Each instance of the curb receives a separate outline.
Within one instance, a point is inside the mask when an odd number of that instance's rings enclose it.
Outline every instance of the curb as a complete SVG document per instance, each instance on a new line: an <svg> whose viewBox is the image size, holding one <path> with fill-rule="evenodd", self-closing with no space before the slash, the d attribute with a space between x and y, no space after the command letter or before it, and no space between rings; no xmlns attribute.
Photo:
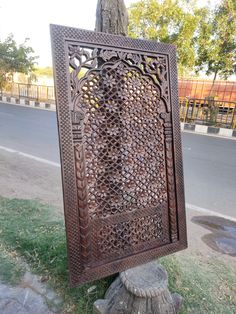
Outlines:
<svg viewBox="0 0 236 314"><path fill-rule="evenodd" d="M231 129L215 127L209 126L186 123L181 122L181 131L187 131L196 133L201 134L213 135L218 136L232 138L232 137L236 139L236 128L235 130Z"/></svg>
<svg viewBox="0 0 236 314"><path fill-rule="evenodd" d="M3 96L0 96L0 103L5 103L22 106L34 108L48 110L55 111L56 109L56 105L51 103L44 102L40 102L35 100L30 100L23 98L19 98Z"/></svg>

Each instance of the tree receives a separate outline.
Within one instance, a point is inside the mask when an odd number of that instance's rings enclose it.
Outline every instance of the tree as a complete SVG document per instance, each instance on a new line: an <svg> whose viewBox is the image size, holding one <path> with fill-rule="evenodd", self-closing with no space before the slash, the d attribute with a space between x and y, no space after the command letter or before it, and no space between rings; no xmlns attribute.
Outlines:
<svg viewBox="0 0 236 314"><path fill-rule="evenodd" d="M37 77L35 78L39 77L44 76L52 78L53 76L53 71L52 67L46 66L48 67L35 68L34 71L34 75Z"/></svg>
<svg viewBox="0 0 236 314"><path fill-rule="evenodd" d="M179 69L179 72L182 76L186 70L193 70L196 62L196 51L195 47L197 38L197 34L202 20L202 10L208 11L206 8L202 9L197 8L194 0L165 0L161 1L153 0L142 0L131 5L129 12L129 36L136 38L144 38L153 40L157 40L161 42L175 44L177 47L177 57Z"/></svg>
<svg viewBox="0 0 236 314"><path fill-rule="evenodd" d="M17 72L27 74L33 71L34 67L35 61L37 57L33 56L34 51L31 47L27 46L27 38L24 43L18 46L15 41L12 34L7 37L5 41L1 42L0 40L0 90L2 90L7 83L12 81L13 77L13 74Z"/></svg>
<svg viewBox="0 0 236 314"><path fill-rule="evenodd" d="M197 70L205 70L207 75L214 74L213 85L218 75L225 79L236 72L236 4L235 0L222 0L212 13L201 26L200 33L200 39L198 43L197 50L198 57L197 64Z"/></svg>
<svg viewBox="0 0 236 314"><path fill-rule="evenodd" d="M128 21L128 15L124 2L124 0L98 0L97 5L95 30L98 32L102 32L120 35L127 35Z"/></svg>

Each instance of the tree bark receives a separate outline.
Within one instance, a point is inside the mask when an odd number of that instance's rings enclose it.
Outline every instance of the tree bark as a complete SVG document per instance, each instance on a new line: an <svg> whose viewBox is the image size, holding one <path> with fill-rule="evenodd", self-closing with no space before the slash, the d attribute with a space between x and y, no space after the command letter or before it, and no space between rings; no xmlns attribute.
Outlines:
<svg viewBox="0 0 236 314"><path fill-rule="evenodd" d="M152 314L176 314L179 312L182 302L182 297L176 293L171 294L168 288L168 278L167 273L163 267L155 261L133 268L129 269L121 273L117 279L112 284L106 293L105 298L95 301L93 309L93 314L129 314L133 313Z"/></svg>
<svg viewBox="0 0 236 314"><path fill-rule="evenodd" d="M110 33L113 34L126 36L128 31L128 14L123 0L98 0L97 6L95 31L100 32Z"/></svg>
<svg viewBox="0 0 236 314"><path fill-rule="evenodd" d="M218 71L217 69L214 73L214 76L212 84L211 89L209 93L209 97L212 97L212 92L214 87L218 72Z"/></svg>

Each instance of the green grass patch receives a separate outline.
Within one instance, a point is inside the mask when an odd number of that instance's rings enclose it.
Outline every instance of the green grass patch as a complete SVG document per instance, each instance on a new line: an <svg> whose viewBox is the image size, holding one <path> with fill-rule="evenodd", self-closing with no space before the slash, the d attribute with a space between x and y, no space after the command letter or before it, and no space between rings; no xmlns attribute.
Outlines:
<svg viewBox="0 0 236 314"><path fill-rule="evenodd" d="M0 241L0 278L1 282L6 283L10 283L11 285L15 285L19 283L22 277L26 270L24 266L21 262L21 260L18 256L16 252L14 252L8 251L6 247Z"/></svg>
<svg viewBox="0 0 236 314"><path fill-rule="evenodd" d="M67 265L65 232L62 218L58 218L55 209L31 200L8 199L0 197L0 246L5 248L0 255L0 269L4 270L0 272L0 276L4 281L17 282L22 274L23 270L16 262L16 256L21 256L30 266L33 272L40 274L64 299L64 313L92 313L92 305L95 300L103 297L105 292L112 281L111 277L106 279L97 281L78 288L71 289L68 285L68 276ZM200 313L229 314L236 313L236 270L213 258L204 259L200 256L194 255L190 256L186 251L178 254L162 258L161 263L167 269L169 276L169 286L172 291L180 293L184 299L184 304L181 313Z"/></svg>
<svg viewBox="0 0 236 314"><path fill-rule="evenodd" d="M96 299L101 298L111 282L110 278L83 285L82 287L71 289L68 284L68 279L65 232L63 221L57 217L54 209L35 201L28 200L12 199L12 200L0 197L0 224L1 244L8 247L17 252L25 259L35 273L40 274L64 299L65 309L63 310L67 313L91 313L93 303ZM10 271L10 265L5 260L5 269ZM95 286L90 293L89 288Z"/></svg>
<svg viewBox="0 0 236 314"><path fill-rule="evenodd" d="M236 313L236 269L212 257L204 258L198 255L190 255L184 251L177 254L161 258L160 263L164 266L168 273L169 279L169 287L171 291L176 292L183 296L184 300L183 306L181 310L181 314L193 313L228 314Z"/></svg>

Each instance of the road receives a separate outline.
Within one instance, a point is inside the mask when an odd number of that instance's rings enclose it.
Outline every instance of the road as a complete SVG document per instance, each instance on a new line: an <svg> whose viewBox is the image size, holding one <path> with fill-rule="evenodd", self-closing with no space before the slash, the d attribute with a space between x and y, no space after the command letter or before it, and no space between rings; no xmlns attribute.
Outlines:
<svg viewBox="0 0 236 314"><path fill-rule="evenodd" d="M215 211L228 216L236 217L236 140L192 134L193 133L182 133L183 141L184 170L186 202L193 205ZM29 154L55 162L59 162L58 138L55 112L28 108L4 104L0 104L0 146L6 147Z"/></svg>

